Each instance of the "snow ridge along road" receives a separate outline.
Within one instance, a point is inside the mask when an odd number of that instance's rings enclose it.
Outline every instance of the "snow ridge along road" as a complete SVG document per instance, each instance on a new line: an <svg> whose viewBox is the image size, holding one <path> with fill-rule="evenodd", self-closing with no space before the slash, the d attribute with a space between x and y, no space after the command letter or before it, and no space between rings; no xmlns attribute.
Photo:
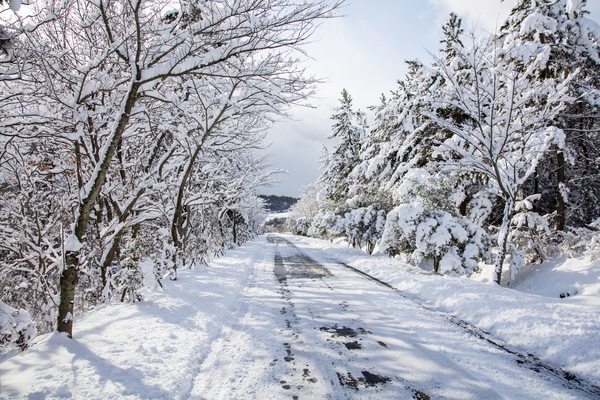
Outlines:
<svg viewBox="0 0 600 400"><path fill-rule="evenodd" d="M539 363L542 368L531 368L532 355L522 363L522 354L508 354L504 347L490 344L489 335L480 340L478 331L472 326L461 327L440 317L440 313L425 311L423 306L372 280L338 263L323 259L317 251L310 252L292 239L272 235L267 238L265 253L273 254L273 262L257 263L247 285L242 291L239 304L221 330L221 336L214 342L194 381L189 397L201 399L265 398L382 399L483 399L508 398L531 399L566 399L599 398L597 388L551 367L558 374L548 373L546 365Z"/></svg>

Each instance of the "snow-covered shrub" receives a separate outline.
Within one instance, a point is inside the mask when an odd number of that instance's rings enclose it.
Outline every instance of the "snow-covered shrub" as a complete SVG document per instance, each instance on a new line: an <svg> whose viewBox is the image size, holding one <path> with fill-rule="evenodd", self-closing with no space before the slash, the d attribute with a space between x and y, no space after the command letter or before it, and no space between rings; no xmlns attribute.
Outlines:
<svg viewBox="0 0 600 400"><path fill-rule="evenodd" d="M322 201L319 200L319 193L323 190L324 184L319 182L315 182L301 188L300 190L302 194L298 200L290 209L289 213L288 228L295 234L311 236L318 236L313 231L314 222L321 209Z"/></svg>
<svg viewBox="0 0 600 400"><path fill-rule="evenodd" d="M356 247L362 248L364 246L366 251L370 254L373 252L375 245L380 239L385 223L386 212L378 205L369 205L371 206L357 208L345 213L343 217L338 219L337 223L334 227L337 232L343 231L349 243Z"/></svg>
<svg viewBox="0 0 600 400"><path fill-rule="evenodd" d="M141 301L141 296L138 292L143 285L144 279L143 272L140 263L142 252L142 240L137 237L128 239L124 251L123 257L119 265L110 269L107 278L107 284L103 291L103 296L106 302L113 298L118 298L122 303L126 300L131 303L137 301Z"/></svg>
<svg viewBox="0 0 600 400"><path fill-rule="evenodd" d="M434 271L441 274L452 273L461 275L470 274L478 270L479 261L488 257L489 237L483 229L466 219L455 217L445 211L437 211L426 208L422 203L402 204L395 208L388 214L379 248L391 256L403 253L409 256L412 262L417 265L423 261L431 259L434 263Z"/></svg>
<svg viewBox="0 0 600 400"><path fill-rule="evenodd" d="M589 239L586 249L584 254L589 257L593 260L600 259L600 232L596 231ZM590 224L590 227L597 229L600 229L600 218Z"/></svg>
<svg viewBox="0 0 600 400"><path fill-rule="evenodd" d="M553 237L546 218L533 211L533 202L540 198L540 194L535 194L515 203L515 209L516 213L513 217L511 223L511 230L509 236L508 256L507 261L511 264L509 268L511 279L515 278L517 273L526 263L541 262L548 260L557 250L553 241Z"/></svg>
<svg viewBox="0 0 600 400"><path fill-rule="evenodd" d="M30 314L24 310L16 310L4 303L0 301L0 355L13 349L21 351L26 350L29 346L31 341L37 334L36 324L32 320Z"/></svg>
<svg viewBox="0 0 600 400"><path fill-rule="evenodd" d="M30 269L23 263L16 262L10 263L15 259L4 253L0 253L0 259L4 258L0 263L0 301L10 305L14 308L19 308L26 309L29 313L37 328L40 333L47 333L53 331L56 320L57 305L56 302L59 278L59 272L56 268L45 275L32 268Z"/></svg>
<svg viewBox="0 0 600 400"><path fill-rule="evenodd" d="M585 254L589 251L591 251L588 255L593 259L600 258L600 248L593 250L591 250L597 246L597 241L593 241L592 238L598 233L597 231L581 227L583 228L569 228L564 231L557 232L558 246L561 252L571 258L577 257ZM597 252L597 256L592 255Z"/></svg>
<svg viewBox="0 0 600 400"><path fill-rule="evenodd" d="M141 253L140 255L141 245L139 238L132 238L127 243L125 251L125 256L121 263L121 272L118 278L118 282L122 291L121 297L121 301L123 301L127 298L130 303L137 301L141 301L141 295L137 292L143 285L143 273L140 265Z"/></svg>
<svg viewBox="0 0 600 400"><path fill-rule="evenodd" d="M331 238L332 236L336 236L343 233L343 229L338 225L339 216L335 212L327 210L320 210L314 217L311 225L307 233L310 236L322 238Z"/></svg>
<svg viewBox="0 0 600 400"><path fill-rule="evenodd" d="M294 234L298 235L307 236L309 230L311 226L309 221L304 217L300 217L296 219L293 219L290 218L288 223L289 227L289 230Z"/></svg>

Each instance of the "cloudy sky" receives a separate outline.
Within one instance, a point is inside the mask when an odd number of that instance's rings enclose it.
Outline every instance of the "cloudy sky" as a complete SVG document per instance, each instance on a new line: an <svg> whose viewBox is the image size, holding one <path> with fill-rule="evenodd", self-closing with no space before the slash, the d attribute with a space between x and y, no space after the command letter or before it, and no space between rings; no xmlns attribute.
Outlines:
<svg viewBox="0 0 600 400"><path fill-rule="evenodd" d="M494 31L505 20L514 4L513 0L407 0L348 0L342 12L345 17L326 21L316 33L313 42L305 48L312 58L305 64L311 73L327 81L319 86L316 97L311 101L314 108L297 108L290 111L294 120L277 123L268 133L267 141L272 143L267 152L271 154L269 161L274 168L286 169L289 173L278 175L279 183L271 187L262 189L261 193L300 196L299 188L316 180L320 174L318 159L324 145L331 149L332 141L327 139L331 125L330 116L338 105L341 91L345 88L352 96L355 107L367 112L367 106L378 104L381 94L395 89L396 81L403 78L407 72L404 61L417 58L428 63L431 57L428 52L437 53L441 36L441 26L452 10L463 17L465 29ZM600 0L588 0L587 9L592 12L590 18L600 22Z"/></svg>

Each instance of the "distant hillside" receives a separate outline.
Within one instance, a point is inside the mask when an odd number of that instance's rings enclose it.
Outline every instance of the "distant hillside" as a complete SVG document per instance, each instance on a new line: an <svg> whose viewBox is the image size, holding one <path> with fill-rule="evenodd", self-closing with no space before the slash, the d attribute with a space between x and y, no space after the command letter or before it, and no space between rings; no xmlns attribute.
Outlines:
<svg viewBox="0 0 600 400"><path fill-rule="evenodd" d="M258 195L263 199L264 199L266 203L266 207L269 211L276 212L285 212L293 205L298 201L298 198L293 197L289 196L265 195Z"/></svg>

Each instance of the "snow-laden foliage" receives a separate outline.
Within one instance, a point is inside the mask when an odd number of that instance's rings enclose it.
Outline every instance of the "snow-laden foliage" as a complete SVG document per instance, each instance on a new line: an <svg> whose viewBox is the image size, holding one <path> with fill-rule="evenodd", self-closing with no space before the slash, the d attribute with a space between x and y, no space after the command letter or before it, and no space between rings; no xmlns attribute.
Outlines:
<svg viewBox="0 0 600 400"><path fill-rule="evenodd" d="M433 260L434 271L441 274L452 273L461 275L465 274L469 275L477 270L479 261L486 258L489 250L489 239L484 230L466 219L454 217L449 213L444 211L434 211L425 207L422 203L402 204L395 208L388 214L380 245L381 250L392 256L399 254L407 254L411 262L417 265L426 260Z"/></svg>
<svg viewBox="0 0 600 400"><path fill-rule="evenodd" d="M448 182L457 182L455 177L442 174L432 176L425 169L413 169L408 171L402 183L397 189L395 195L401 204L388 213L380 245L380 249L390 255L406 254L413 263L417 265L426 260L432 260L434 272L441 273L470 274L478 270L478 262L487 260L489 256L490 239L487 233L475 223L459 215L458 206L464 201L459 187L454 189Z"/></svg>
<svg viewBox="0 0 600 400"><path fill-rule="evenodd" d="M142 246L138 237L127 239L127 244L124 249L124 256L121 262L121 268L112 278L116 293L121 292L120 301L127 301L131 303L142 300L141 296L138 292L143 285L144 277L140 266Z"/></svg>
<svg viewBox="0 0 600 400"><path fill-rule="evenodd" d="M352 209L344 214L343 218L339 219L336 224L337 233L344 233L348 242L354 247L363 248L370 254L373 252L375 246L381 237L385 222L386 212L377 205L374 204L367 207L361 207Z"/></svg>
<svg viewBox="0 0 600 400"><path fill-rule="evenodd" d="M314 221L323 205L324 200L320 197L324 187L323 183L315 182L300 189L301 195L298 201L291 207L289 212L288 227L291 232L301 235L308 235L312 225L314 227Z"/></svg>
<svg viewBox="0 0 600 400"><path fill-rule="evenodd" d="M30 345L30 340L36 336L37 332L36 326L28 312L22 309L16 310L4 303L0 301L0 355L13 349L21 351L26 350Z"/></svg>
<svg viewBox="0 0 600 400"><path fill-rule="evenodd" d="M391 255L405 253L418 263L427 258L432 258L437 271L471 272L476 266L467 260L485 260L490 252L495 252L496 282L501 283L503 269L508 267L511 273L505 280L513 279L523 264L546 260L561 249L569 254L582 253L588 246L581 242L593 238L585 228L600 215L600 187L596 178L600 173L599 133L600 129L600 26L587 17L586 2L566 0L548 1L519 0L507 20L495 34L466 32L459 16L453 13L443 27L442 47L429 64L416 60L408 62L408 74L389 95L382 96L380 104L371 108L375 117L369 127L362 116L344 125L345 131L334 125L332 136L341 140L323 160L324 170L320 180L341 190L324 190L323 195L327 200L303 232L322 237L343 236L354 246L362 240L360 232L379 232L372 218L368 228L360 215L371 206L379 208L386 219L384 235L377 238L380 249ZM458 246L468 242L461 235L453 236L450 226L461 226L477 243L478 253ZM343 94L341 107L332 117L338 121L341 109L351 110L349 97ZM350 144L358 142L362 142L358 152Z"/></svg>
<svg viewBox="0 0 600 400"><path fill-rule="evenodd" d="M285 117L288 106L306 101L317 80L305 75L296 51L307 41L322 20L334 17L341 2L334 0L319 0L299 5L288 0L255 1L183 1L176 4L150 0L131 2L100 2L85 0L70 0L60 3L33 2L24 17L8 19L1 34L10 38L10 49L2 45L0 102L0 189L5 196L1 196L0 247L2 254L2 301L29 310L45 332L53 329L52 314L56 314L57 330L71 334L73 317L107 299L135 300L141 279L137 253L129 248L134 237L139 239L139 253L155 261L155 277L158 283L167 276L177 280L177 269L203 263L258 234L264 206L254 193L257 187L271 182L271 172L253 150L261 147L264 133L274 119Z"/></svg>

